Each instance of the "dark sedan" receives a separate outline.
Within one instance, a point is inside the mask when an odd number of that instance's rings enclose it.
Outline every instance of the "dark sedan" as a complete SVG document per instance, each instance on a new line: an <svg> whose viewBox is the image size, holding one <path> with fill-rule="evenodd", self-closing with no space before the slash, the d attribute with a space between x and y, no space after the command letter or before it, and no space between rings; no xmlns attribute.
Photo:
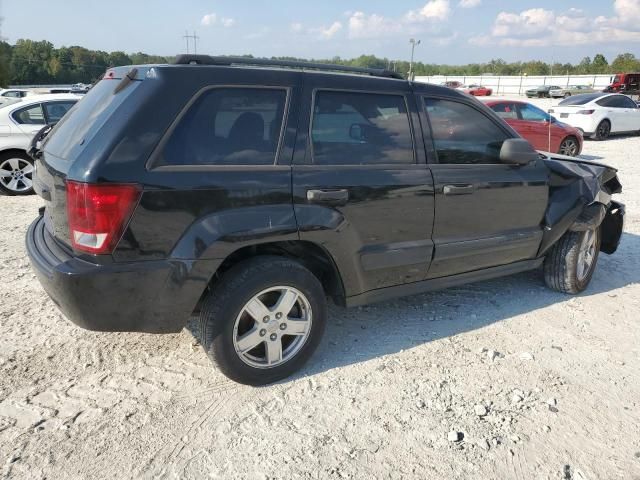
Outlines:
<svg viewBox="0 0 640 480"><path fill-rule="evenodd" d="M550 98L550 90L559 89L560 87L552 85L544 85L529 89L525 92L528 98Z"/></svg>

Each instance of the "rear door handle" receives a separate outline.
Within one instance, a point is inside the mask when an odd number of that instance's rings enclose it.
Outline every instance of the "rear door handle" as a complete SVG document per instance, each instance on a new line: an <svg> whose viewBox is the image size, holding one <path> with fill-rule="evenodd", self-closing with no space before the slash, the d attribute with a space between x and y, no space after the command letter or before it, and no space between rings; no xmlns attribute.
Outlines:
<svg viewBox="0 0 640 480"><path fill-rule="evenodd" d="M444 195L464 195L471 194L475 191L475 186L471 184L464 185L444 185L443 190Z"/></svg>
<svg viewBox="0 0 640 480"><path fill-rule="evenodd" d="M344 204L348 201L349 197L349 191L346 189L339 189L335 190L307 190L307 199L309 202L318 203Z"/></svg>

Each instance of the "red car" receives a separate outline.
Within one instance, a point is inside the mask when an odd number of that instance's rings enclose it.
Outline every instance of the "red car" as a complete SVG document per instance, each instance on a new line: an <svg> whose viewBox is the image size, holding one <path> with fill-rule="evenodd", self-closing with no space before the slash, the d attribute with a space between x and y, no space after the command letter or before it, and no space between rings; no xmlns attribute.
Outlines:
<svg viewBox="0 0 640 480"><path fill-rule="evenodd" d="M475 84L470 85L465 85L458 87L458 89L464 91L464 92L474 96L490 96L492 93L492 89L490 88Z"/></svg>
<svg viewBox="0 0 640 480"><path fill-rule="evenodd" d="M581 131L569 125L560 122L550 115L534 105L525 102L508 100L493 100L484 102L515 130L533 145L535 149L572 156L577 156L582 152L583 138Z"/></svg>

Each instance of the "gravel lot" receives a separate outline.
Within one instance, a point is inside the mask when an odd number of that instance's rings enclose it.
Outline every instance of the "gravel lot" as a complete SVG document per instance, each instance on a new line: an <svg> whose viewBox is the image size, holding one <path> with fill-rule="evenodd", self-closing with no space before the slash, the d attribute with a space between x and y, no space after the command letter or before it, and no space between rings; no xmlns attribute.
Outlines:
<svg viewBox="0 0 640 480"><path fill-rule="evenodd" d="M314 358L302 372L290 380L261 389L235 385L213 369L197 342L196 326L177 335L101 334L81 330L63 318L32 274L23 244L24 233L41 203L37 197L0 197L4 221L0 233L0 462L2 478L289 478L552 479L640 479L640 171L640 136L585 143L584 157L617 166L625 192L617 197L627 204L626 232L617 255L602 255L590 288L577 298L546 290L540 271L350 310L332 307L326 336Z"/></svg>

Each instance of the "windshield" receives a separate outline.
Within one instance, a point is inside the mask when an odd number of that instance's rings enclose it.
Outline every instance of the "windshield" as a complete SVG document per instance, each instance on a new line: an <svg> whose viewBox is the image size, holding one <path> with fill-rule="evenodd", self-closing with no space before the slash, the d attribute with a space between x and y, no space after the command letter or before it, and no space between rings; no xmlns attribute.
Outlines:
<svg viewBox="0 0 640 480"><path fill-rule="evenodd" d="M618 75L616 75L613 80L613 83L621 83L622 80L620 76Z"/></svg>
<svg viewBox="0 0 640 480"><path fill-rule="evenodd" d="M561 101L559 105L569 106L572 105L583 105L592 101L606 94L603 93L594 93L592 94L582 94L569 97Z"/></svg>

